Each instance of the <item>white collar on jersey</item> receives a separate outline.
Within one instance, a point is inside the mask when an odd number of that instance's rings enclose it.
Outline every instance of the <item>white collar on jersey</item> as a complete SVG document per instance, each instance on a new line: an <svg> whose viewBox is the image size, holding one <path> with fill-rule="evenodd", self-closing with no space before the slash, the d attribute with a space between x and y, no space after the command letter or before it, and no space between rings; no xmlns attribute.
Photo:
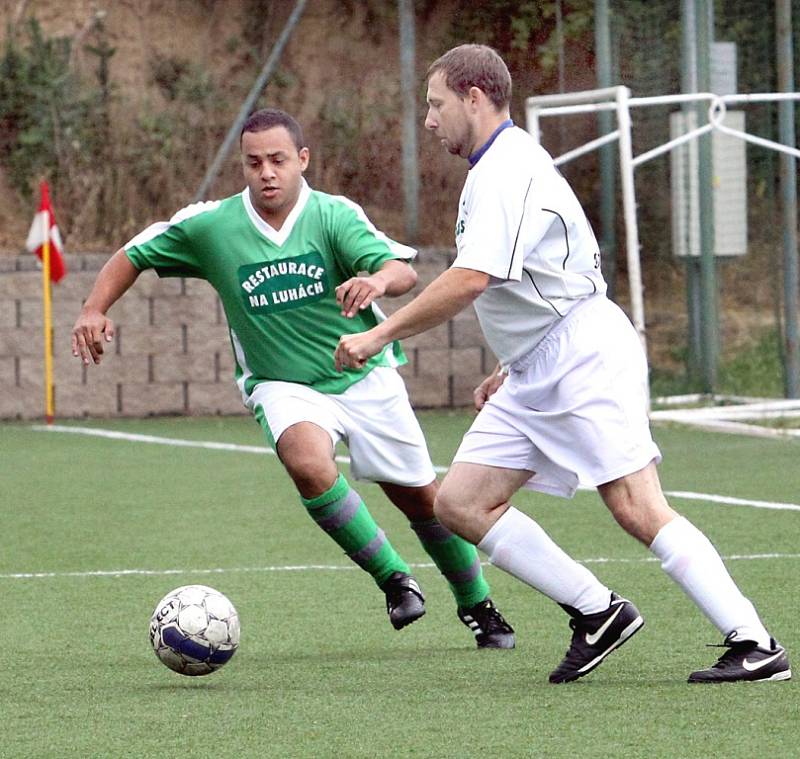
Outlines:
<svg viewBox="0 0 800 759"><path fill-rule="evenodd" d="M295 205L279 230L276 230L261 217L253 206L248 187L241 192L246 211L251 221L258 231L274 244L281 246L287 239L310 197L312 191L303 177L299 195Z"/></svg>

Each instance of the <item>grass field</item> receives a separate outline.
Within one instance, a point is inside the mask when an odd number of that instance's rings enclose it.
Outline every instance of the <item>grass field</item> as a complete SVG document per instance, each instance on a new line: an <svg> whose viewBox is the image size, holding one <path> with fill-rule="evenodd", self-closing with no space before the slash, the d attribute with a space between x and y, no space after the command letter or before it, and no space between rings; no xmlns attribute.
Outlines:
<svg viewBox="0 0 800 759"><path fill-rule="evenodd" d="M486 569L497 603L518 632L515 651L476 651L470 633L456 619L450 594L409 530L375 486L361 483L358 489L407 561L422 565L415 570L428 598L428 616L400 633L390 628L379 592L310 521L274 456L219 449L158 445L33 429L29 424L1 425L0 593L5 614L0 629L0 757L585 757L797 757L800 753L798 682L689 687L687 673L717 659L719 635L668 579L647 551L616 527L594 493L580 492L572 502L522 493L515 501L610 586L636 601L647 622L641 633L583 681L552 687L546 677L568 645L567 618L557 606L491 566ZM800 663L797 603L800 580L800 511L718 503L703 493L777 504L800 504L800 441L773 441L659 427L655 434L665 456L660 472L667 490L701 495L672 498L672 504L710 535L773 632ZM242 619L242 648L223 670L207 678L183 678L162 666L150 650L146 627L154 605L168 590L191 581L213 585L233 599ZM259 429L250 419L164 419L71 423L166 438L262 446ZM436 464L447 464L470 417L461 413L423 413L421 417Z"/></svg>

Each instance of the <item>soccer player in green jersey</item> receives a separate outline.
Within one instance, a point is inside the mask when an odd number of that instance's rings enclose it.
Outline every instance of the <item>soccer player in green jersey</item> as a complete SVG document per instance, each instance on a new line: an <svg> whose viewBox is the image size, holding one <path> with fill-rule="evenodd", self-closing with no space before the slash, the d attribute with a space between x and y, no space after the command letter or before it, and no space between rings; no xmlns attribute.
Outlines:
<svg viewBox="0 0 800 759"><path fill-rule="evenodd" d="M433 505L438 485L423 436L397 369L406 359L398 343L388 345L361 368L337 371L331 357L341 335L372 329L383 317L375 302L378 297L403 295L415 285L416 274L408 263L417 252L388 238L372 225L359 206L344 198L312 190L302 177L310 158L299 123L283 111L268 108L252 114L243 126L240 141L245 190L223 200L193 204L176 213L169 222L153 224L115 253L101 270L72 332L72 353L86 364L102 360L104 343L113 339L115 326L105 313L133 285L141 271L152 267L161 276L197 277L207 280L219 294L227 317L235 363L235 377L246 407L250 409L292 479L310 516L383 590L391 623L398 630L425 614L423 594L411 572L335 463L334 446L341 440L350 448L352 476L378 483L392 503L405 514L423 546L450 585L461 621L471 629L480 648L514 648L514 632L493 604L475 547L449 531L434 518Z"/></svg>

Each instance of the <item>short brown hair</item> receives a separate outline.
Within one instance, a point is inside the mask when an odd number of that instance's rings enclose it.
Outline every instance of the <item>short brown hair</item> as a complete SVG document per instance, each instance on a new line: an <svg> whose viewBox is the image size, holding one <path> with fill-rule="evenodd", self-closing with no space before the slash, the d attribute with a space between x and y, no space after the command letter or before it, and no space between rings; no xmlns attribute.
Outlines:
<svg viewBox="0 0 800 759"><path fill-rule="evenodd" d="M432 63L427 72L427 79L440 70L443 74L446 86L462 98L468 94L470 88L474 86L483 91L495 107L499 110L508 106L511 100L512 84L511 77L505 62L495 50L488 46L475 44L463 44L450 50Z"/></svg>
<svg viewBox="0 0 800 759"><path fill-rule="evenodd" d="M299 123L289 114L279 109L262 109L253 113L247 118L240 132L240 139L245 132L260 132L276 127L284 127L291 137L298 151L306 146L302 129Z"/></svg>

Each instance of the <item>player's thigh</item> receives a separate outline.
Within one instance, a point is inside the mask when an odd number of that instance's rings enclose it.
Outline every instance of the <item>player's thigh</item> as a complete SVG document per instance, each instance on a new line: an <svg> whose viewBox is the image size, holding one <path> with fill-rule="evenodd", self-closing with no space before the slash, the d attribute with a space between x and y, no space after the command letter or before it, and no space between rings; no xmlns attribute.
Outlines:
<svg viewBox="0 0 800 759"><path fill-rule="evenodd" d="M322 488L323 492L336 479L338 472L334 459L334 448L329 432L313 422L302 421L294 424L283 431L276 444L277 454L287 471L295 482L306 481L318 483L322 486L328 482L328 486Z"/></svg>
<svg viewBox="0 0 800 759"><path fill-rule="evenodd" d="M309 387L295 383L278 381L268 381L258 384L248 399L247 404L262 428L271 447L277 451L277 443L287 429L301 422L311 422L327 433L334 448L344 435L344 428L338 416L338 408L328 395L319 392Z"/></svg>
<svg viewBox="0 0 800 759"><path fill-rule="evenodd" d="M499 506L508 502L517 491L535 474L531 470L509 468L465 462L454 462L445 476L439 490L436 503L438 513L449 515L461 512L478 510L484 512L492 511Z"/></svg>
<svg viewBox="0 0 800 759"><path fill-rule="evenodd" d="M327 396L308 387L286 382L266 382L258 385L252 394L250 405L270 444L276 452L304 498L319 495L332 485L338 473L333 456L336 443L344 437L344 428L338 416L338 409Z"/></svg>

